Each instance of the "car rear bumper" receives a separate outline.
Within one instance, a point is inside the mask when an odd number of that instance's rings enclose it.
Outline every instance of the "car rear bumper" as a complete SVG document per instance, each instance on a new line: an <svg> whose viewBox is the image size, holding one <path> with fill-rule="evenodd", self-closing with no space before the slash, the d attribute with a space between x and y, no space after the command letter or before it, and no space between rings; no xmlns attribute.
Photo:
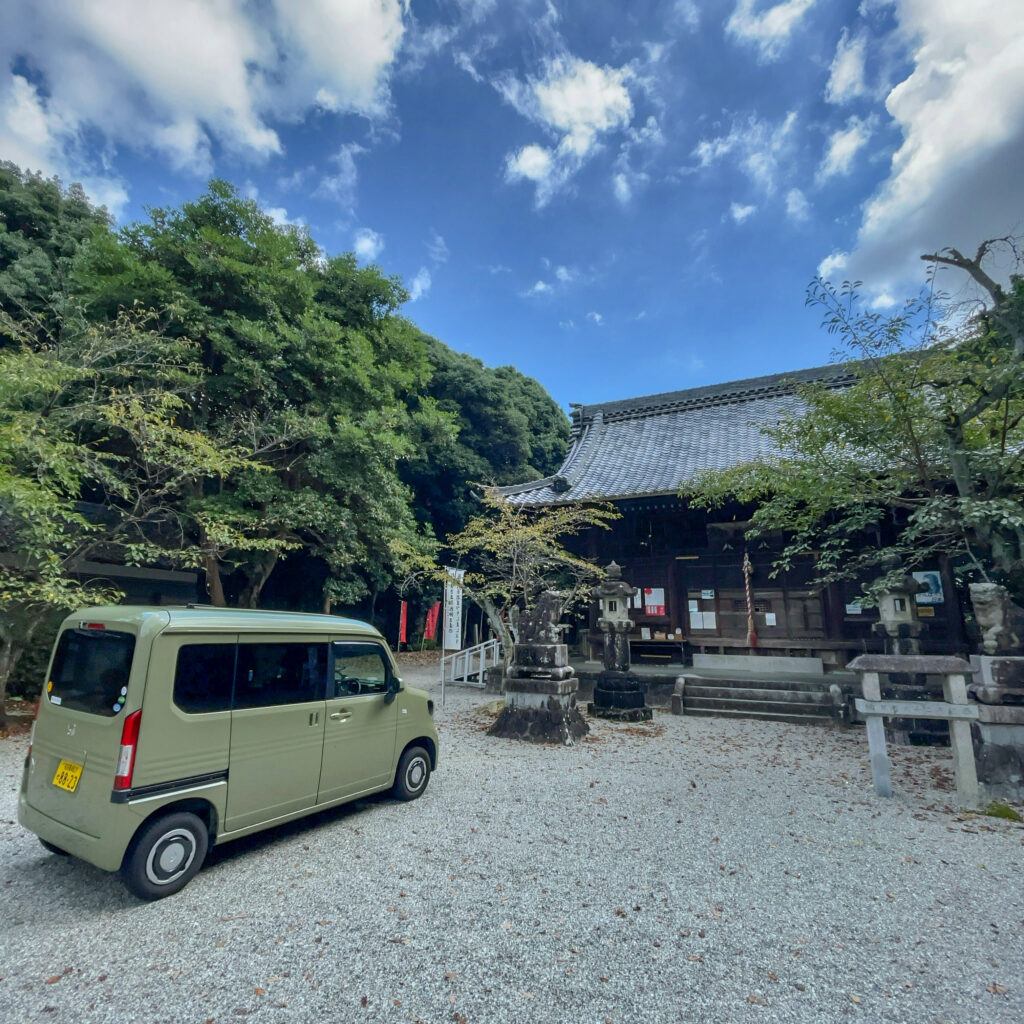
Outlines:
<svg viewBox="0 0 1024 1024"><path fill-rule="evenodd" d="M63 850L106 871L116 871L120 869L124 853L137 821L128 822L127 836L112 839L108 836L101 839L90 836L40 812L28 802L26 795L23 791L19 794L18 809L18 821L23 827Z"/></svg>

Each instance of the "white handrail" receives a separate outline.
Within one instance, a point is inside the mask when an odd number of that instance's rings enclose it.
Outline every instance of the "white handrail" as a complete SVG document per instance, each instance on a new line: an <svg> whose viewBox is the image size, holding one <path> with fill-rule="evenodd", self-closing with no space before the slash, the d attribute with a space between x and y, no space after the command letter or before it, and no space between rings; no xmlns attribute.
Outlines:
<svg viewBox="0 0 1024 1024"><path fill-rule="evenodd" d="M484 642L443 657L441 664L441 689L442 707L445 702L445 684L459 681L469 685L481 688L485 686L484 674L486 669L498 665L502 658L500 641L493 638Z"/></svg>

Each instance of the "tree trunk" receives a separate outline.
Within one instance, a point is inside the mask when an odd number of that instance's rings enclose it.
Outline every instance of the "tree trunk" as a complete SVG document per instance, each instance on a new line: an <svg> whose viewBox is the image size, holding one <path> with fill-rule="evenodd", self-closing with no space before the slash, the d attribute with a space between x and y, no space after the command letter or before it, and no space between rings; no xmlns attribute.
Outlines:
<svg viewBox="0 0 1024 1024"><path fill-rule="evenodd" d="M212 553L205 553L204 559L207 581L207 588L211 604L217 607L226 607L226 601L218 561Z"/></svg>

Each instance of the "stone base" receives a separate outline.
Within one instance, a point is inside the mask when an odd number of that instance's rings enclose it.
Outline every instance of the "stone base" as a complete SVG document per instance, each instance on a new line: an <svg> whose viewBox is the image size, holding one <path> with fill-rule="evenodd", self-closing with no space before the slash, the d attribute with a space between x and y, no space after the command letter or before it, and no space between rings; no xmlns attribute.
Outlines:
<svg viewBox="0 0 1024 1024"><path fill-rule="evenodd" d="M975 677L975 684L971 689L972 695L981 702L992 705L1006 704L1011 705L1024 705L1024 656L996 656L982 655L971 657L971 664Z"/></svg>
<svg viewBox="0 0 1024 1024"><path fill-rule="evenodd" d="M549 694L543 702L529 706L523 703L507 703L490 729L487 735L536 743L557 744L570 746L589 732L589 727L576 705L575 693L564 697ZM509 692L508 697L516 696Z"/></svg>
<svg viewBox="0 0 1024 1024"><path fill-rule="evenodd" d="M1024 800L1024 707L987 707L983 705L979 709L979 722L972 724L971 730L980 792L983 802L995 799Z"/></svg>
<svg viewBox="0 0 1024 1024"><path fill-rule="evenodd" d="M619 708L599 706L592 702L587 705L588 714L594 717L623 722L651 721L653 717L653 709L648 707L630 708Z"/></svg>

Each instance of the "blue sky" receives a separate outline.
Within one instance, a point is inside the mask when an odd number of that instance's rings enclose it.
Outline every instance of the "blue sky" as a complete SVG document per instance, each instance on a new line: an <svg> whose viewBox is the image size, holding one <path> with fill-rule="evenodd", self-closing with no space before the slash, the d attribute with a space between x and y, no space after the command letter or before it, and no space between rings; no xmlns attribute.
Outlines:
<svg viewBox="0 0 1024 1024"><path fill-rule="evenodd" d="M866 300L881 310L914 293L924 279L918 254L952 244L970 250L982 239L1021 230L1024 206L1024 4L1019 0L576 0L93 0L14 0L0 12L0 158L83 184L123 222L197 195L213 174L234 182L277 219L304 224L327 252L351 251L403 278L413 297L404 311L425 330L492 365L510 363L539 380L561 404L610 400L827 363L832 344L803 295L813 274L864 280Z"/></svg>

